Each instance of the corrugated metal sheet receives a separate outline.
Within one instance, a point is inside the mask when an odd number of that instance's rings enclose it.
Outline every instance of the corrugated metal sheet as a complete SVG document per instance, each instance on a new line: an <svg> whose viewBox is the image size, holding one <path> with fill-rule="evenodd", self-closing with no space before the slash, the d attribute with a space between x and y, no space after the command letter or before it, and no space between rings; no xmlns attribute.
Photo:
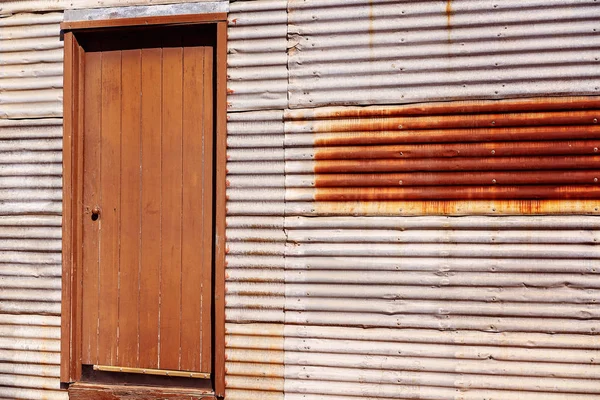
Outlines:
<svg viewBox="0 0 600 400"><path fill-rule="evenodd" d="M228 114L228 175L226 283L226 388L226 399L231 400L246 400L253 399L272 400L283 399L284 377L283 365L284 281L284 257L286 237L283 227L284 194L283 110L259 111ZM237 190L256 190L266 195L261 201L239 201L232 196ZM237 300L241 297L248 301L241 303Z"/></svg>
<svg viewBox="0 0 600 400"><path fill-rule="evenodd" d="M334 146L315 143L315 138L352 136L346 133L315 133L283 123L288 101L288 60L291 73L291 107L311 107L316 105L399 103L440 98L506 97L599 90L595 65L598 48L594 25L599 9L594 1L542 2L414 2L345 0L288 1L271 1L257 0L231 3L228 68L229 108L228 123L228 169L226 305L227 400L438 398L475 399L598 399L597 285L595 279L600 270L598 217L480 217L399 217L398 213L522 213L522 204L458 203L445 210L433 201L430 209L403 202L345 202L332 208L330 202L292 201L285 188L292 185L291 163L311 160L316 150ZM11 121L6 118L59 117L62 49L51 44L60 19L59 14L34 14L0 18L0 153L0 242L0 398L66 399L58 389L60 232L60 118ZM0 14L68 7L86 8L117 3L94 0L73 1L13 1L0 3ZM547 212L598 212L594 201L529 204ZM155 4L172 2L127 0L118 4ZM301 182L315 180L310 170ZM395 215L379 219L375 214Z"/></svg>
<svg viewBox="0 0 600 400"><path fill-rule="evenodd" d="M285 109L288 103L287 42L287 0L255 0L232 2L230 7L228 37L228 107L230 111L272 109Z"/></svg>
<svg viewBox="0 0 600 400"><path fill-rule="evenodd" d="M384 104L457 99L520 97L592 93L600 94L600 75L598 67L600 56L600 30L596 24L600 14L600 3L589 0L418 1L412 2L393 0L289 0L289 96L291 108L357 104Z"/></svg>
<svg viewBox="0 0 600 400"><path fill-rule="evenodd" d="M600 105L598 97L560 97L538 99L464 102L428 103L403 106L369 107L338 107L285 111L286 200L290 213L345 214L352 209L354 213L425 214L536 214L572 212L581 213L598 213L600 195L598 162ZM265 194L248 188L235 193L238 198L258 198ZM302 206L302 202L313 203Z"/></svg>
<svg viewBox="0 0 600 400"><path fill-rule="evenodd" d="M62 182L61 178L62 120L58 117L62 116L62 44L59 39L59 24L62 19L62 12L49 13L19 14L0 19L0 398L13 399L67 399L66 393L59 390L61 270L61 215Z"/></svg>
<svg viewBox="0 0 600 400"><path fill-rule="evenodd" d="M227 13L229 5L227 1L205 1L201 2L173 4L155 5L124 6L118 3L118 7L106 7L90 9L66 9L64 15L64 21L88 21L114 19L129 18L137 18L157 16L215 13Z"/></svg>
<svg viewBox="0 0 600 400"><path fill-rule="evenodd" d="M59 24L62 19L62 11L51 13L19 14L10 17L0 18L0 119L13 118L29 118L58 117L62 116L62 72L63 46L59 36L60 29Z"/></svg>
<svg viewBox="0 0 600 400"><path fill-rule="evenodd" d="M435 217L286 217L285 322L285 399L319 399L391 398L414 399L591 399L600 396L597 327L599 294L597 280L600 269L600 250L597 245L600 223L599 217ZM247 304L251 299L239 295L237 304Z"/></svg>
<svg viewBox="0 0 600 400"><path fill-rule="evenodd" d="M15 1L4 1L0 2L0 15L14 14L34 11L37 12L43 12L70 9L97 8L124 6L147 5L169 4L178 3L207 2L220 2L227 3L227 0L19 0Z"/></svg>
<svg viewBox="0 0 600 400"><path fill-rule="evenodd" d="M62 119L14 120L0 119L0 398L11 399L36 399L66 400L66 392L59 390L61 271L61 175Z"/></svg>
<svg viewBox="0 0 600 400"><path fill-rule="evenodd" d="M283 109L287 107L287 0L256 0L232 2L230 6L228 37L228 85L227 192L226 321L226 399L231 400L282 400L284 396L283 310L285 233L283 228L284 210L284 149ZM240 190L258 192L262 195L252 199L238 199L235 194ZM242 295L249 303L241 304L236 300ZM248 110L266 110L262 111L238 112Z"/></svg>

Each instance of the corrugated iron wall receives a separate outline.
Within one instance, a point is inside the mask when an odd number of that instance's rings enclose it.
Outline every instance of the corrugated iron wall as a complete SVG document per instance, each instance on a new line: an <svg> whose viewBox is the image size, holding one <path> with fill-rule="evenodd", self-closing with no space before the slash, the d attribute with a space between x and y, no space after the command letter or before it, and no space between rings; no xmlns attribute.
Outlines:
<svg viewBox="0 0 600 400"><path fill-rule="evenodd" d="M286 201L302 208L301 202L309 202L322 214L343 214L345 210L365 208L394 215L483 213L488 214L515 214L598 213L600 162L598 155L600 132L598 128L600 97L553 97L536 99L424 103L403 106L326 108L286 111Z"/></svg>
<svg viewBox="0 0 600 400"><path fill-rule="evenodd" d="M460 217L287 217L285 225L287 233L285 283L285 399L399 398L404 399L590 399L600 396L597 326L599 294L598 287L600 218L535 216L493 217L468 216Z"/></svg>
<svg viewBox="0 0 600 400"><path fill-rule="evenodd" d="M591 0L504 2L480 1L253 0L232 2L229 20L227 282L227 398L235 400L397 398L591 399L599 397L597 319L600 220L591 216L399 216L440 213L438 206L411 208L409 203L345 202L332 208L325 201L300 201L289 194L294 182L316 182L313 170L293 173L294 163L308 160L324 148L340 146L314 140L351 135L327 128L317 133L308 128L320 119L295 108L336 105L398 104L419 101L520 97L554 94L596 94L600 85L596 58L600 56L595 22L600 14L600 4ZM65 399L58 389L60 234L61 43L56 40L61 13L36 13L0 18L0 182L4 182L0 210L0 398ZM0 2L0 14L55 10L65 7L116 6L99 0L74 2L19 1ZM502 214L493 202L478 208L465 203L444 211L451 214ZM597 212L594 201L555 204L560 213ZM504 215L522 212L521 207L504 208ZM354 112L355 108L337 107L335 112Z"/></svg>
<svg viewBox="0 0 600 400"><path fill-rule="evenodd" d="M61 164L62 134L62 45L59 38L59 23L62 19L62 12L26 14L0 17L0 399L66 399L66 393L59 391L61 270L61 224L62 168ZM5 4L1 3L0 13Z"/></svg>
<svg viewBox="0 0 600 400"><path fill-rule="evenodd" d="M287 2L280 0L256 0L230 3L228 38L228 95L227 184L226 329L226 399L231 400L247 400L251 399L278 400L284 397L284 347L284 258L286 239L284 228L284 132L283 113L287 105ZM240 193L256 193L254 197L239 196Z"/></svg>
<svg viewBox="0 0 600 400"><path fill-rule="evenodd" d="M596 24L600 14L600 6L592 0L501 0L469 1L465 0L427 1L376 0L289 0L290 69L290 104L291 108L357 104L386 104L459 99L520 97L588 93L600 94L600 79L598 72L600 53L600 30Z"/></svg>
<svg viewBox="0 0 600 400"><path fill-rule="evenodd" d="M288 82L287 63L287 4L286 0L255 0L232 3L230 8L228 38L228 107L229 111L258 110L282 110L287 107L288 102L287 97Z"/></svg>
<svg viewBox="0 0 600 400"><path fill-rule="evenodd" d="M63 46L59 36L60 31L59 24L62 20L62 12L53 12L49 13L31 14L26 13L0 18L0 118L19 119L29 118L62 117L62 74Z"/></svg>
<svg viewBox="0 0 600 400"><path fill-rule="evenodd" d="M397 104L424 101L543 96L562 94L597 94L599 85L597 20L600 6L592 1L502 1L368 1L288 0L289 109L285 111L285 272L284 327L285 399L300 400L333 399L592 399L600 396L596 374L598 293L595 282L600 266L597 237L600 232L599 200L576 195L572 200L517 200L443 201L428 188L423 188L421 202L399 197L411 177L398 175L433 170L436 157L424 160L421 170L403 159L437 145L448 161L444 173L458 165L468 146L478 142L489 123L490 142L501 141L498 133L520 133L513 127L499 128L515 110L505 104L496 118L469 115L463 104L422 104L404 107ZM571 123L558 130L532 113L521 125L539 136L521 139L515 151L526 152L528 139L538 152L546 140L554 150L566 139L568 152L577 147L574 136L591 140L584 152L592 163L584 167L588 186L595 192L596 150L594 116L583 129ZM551 166L571 180L578 175L559 163L571 157L563 153ZM571 108L569 100L556 99L558 114ZM482 178L482 167L475 167L461 178ZM430 111L434 107L455 108L456 113ZM544 167L540 160L527 164L536 171ZM391 104L383 107L347 107L347 105ZM442 124L450 121L472 121L464 126ZM261 192L240 192L237 196L258 197ZM501 178L494 175L489 182L496 187ZM481 109L471 114L489 114L492 110ZM494 145L490 157L503 152ZM561 129L569 139L556 136ZM423 112L438 116L422 118ZM513 177L527 178L519 171Z"/></svg>
<svg viewBox="0 0 600 400"><path fill-rule="evenodd" d="M0 15L5 15L21 13L37 12L60 11L67 9L77 9L95 8L118 7L144 5L155 5L181 3L221 3L228 0L2 0L0 3Z"/></svg>

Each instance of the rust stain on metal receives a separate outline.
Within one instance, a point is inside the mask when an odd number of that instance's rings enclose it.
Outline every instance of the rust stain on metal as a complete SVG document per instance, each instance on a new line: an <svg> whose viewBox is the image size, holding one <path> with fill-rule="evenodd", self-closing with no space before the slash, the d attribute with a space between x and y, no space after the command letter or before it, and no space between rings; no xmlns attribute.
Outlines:
<svg viewBox="0 0 600 400"><path fill-rule="evenodd" d="M548 157L500 157L496 158L490 157L484 158L472 157L438 158L408 159L404 160L394 159L341 160L326 160L318 161L314 169L314 173L341 173L419 171L464 171L468 173L476 173L487 170L513 170L517 171L563 169L571 170L580 169L594 169L600 167L600 156L550 156Z"/></svg>
<svg viewBox="0 0 600 400"><path fill-rule="evenodd" d="M319 174L315 176L315 187L388 187L411 186L437 186L474 185L478 186L489 185L548 185L552 184L557 185L579 184L584 185L598 185L600 181L600 170L571 171L554 170L550 171L522 171L517 173L510 171L480 172L476 174L467 174L460 172L441 172L425 173L421 172L407 173L361 174Z"/></svg>
<svg viewBox="0 0 600 400"><path fill-rule="evenodd" d="M558 97L521 99L438 102L385 106L339 108L341 107L327 107L316 109L290 110L286 114L286 120L291 121L299 120L300 121L330 119L387 117L397 116L428 115L477 114L503 112L566 111L600 109L600 96L578 96L576 97Z"/></svg>
<svg viewBox="0 0 600 400"><path fill-rule="evenodd" d="M316 160L357 159L432 158L437 157L486 157L546 155L578 155L595 154L594 149L600 147L600 140L579 140L575 141L554 141L550 142L544 141L461 143L435 144L416 144L396 145L328 147L320 148L315 156Z"/></svg>
<svg viewBox="0 0 600 400"><path fill-rule="evenodd" d="M337 108L293 111L286 115L289 132L314 134L314 182L317 210L336 215L335 204L346 210L371 210L374 214L391 212L390 203L407 203L414 214L506 213L527 214L570 212L598 212L600 196L600 140L600 97L595 97L556 98L436 103L416 105L364 108ZM407 212L398 208L395 214Z"/></svg>
<svg viewBox="0 0 600 400"><path fill-rule="evenodd" d="M523 186L482 186L478 187L452 186L408 187L403 188L393 187L377 188L373 187L347 188L320 188L315 196L315 201L377 201L400 200L497 200L539 200L560 198L565 199L600 199L600 186L550 186L546 185L532 186Z"/></svg>
<svg viewBox="0 0 600 400"><path fill-rule="evenodd" d="M572 214L600 215L600 203L596 200L465 200L445 201L432 200L428 201L322 201L315 203L314 214L323 216L358 215L377 215L386 216L403 215L408 216L431 215L547 215Z"/></svg>
<svg viewBox="0 0 600 400"><path fill-rule="evenodd" d="M581 127L575 126L565 127L558 126L554 127L497 128L481 129L440 129L416 131L412 130L402 131L384 131L338 132L322 132L315 135L315 146L319 147L328 146L411 143L440 143L502 141L566 140L576 137L578 139L600 139L600 126L589 126Z"/></svg>
<svg viewBox="0 0 600 400"><path fill-rule="evenodd" d="M563 126L576 125L580 126L591 125L596 125L600 115L600 110L584 111L511 113L459 115L444 115L432 117L422 116L377 118L368 118L318 121L313 122L313 132L338 132L371 131L416 130L466 128L520 127L535 126Z"/></svg>

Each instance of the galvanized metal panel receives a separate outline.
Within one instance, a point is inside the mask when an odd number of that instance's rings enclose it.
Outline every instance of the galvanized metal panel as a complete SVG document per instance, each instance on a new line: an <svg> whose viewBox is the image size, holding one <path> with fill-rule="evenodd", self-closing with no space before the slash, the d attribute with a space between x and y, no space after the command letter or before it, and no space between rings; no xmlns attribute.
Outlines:
<svg viewBox="0 0 600 400"><path fill-rule="evenodd" d="M285 135L285 197L289 215L310 213L313 207L318 214L343 214L349 211L368 214L445 214L476 213L537 214L570 212L583 213L597 213L600 205L600 172L597 168L600 131L597 125L600 118L597 97L560 97L537 99L467 102L426 103L403 106L369 107L336 107L286 111ZM242 200L266 200L251 187L231 194ZM268 161L258 173L270 174ZM301 202L312 202L312 208L297 206Z"/></svg>
<svg viewBox="0 0 600 400"><path fill-rule="evenodd" d="M600 14L600 4L587 0L518 1L426 1L412 2L393 0L358 1L336 0L289 0L289 88L291 108L358 104L385 104L458 99L525 97L545 95L600 94L600 76L598 72L600 31L595 24Z"/></svg>
<svg viewBox="0 0 600 400"><path fill-rule="evenodd" d="M62 58L63 46L59 36L59 23L62 19L62 12L50 12L52 13L18 14L0 19L0 119L18 119L29 118L58 117L62 116Z"/></svg>
<svg viewBox="0 0 600 400"><path fill-rule="evenodd" d="M228 110L233 111L269 109L281 109L286 108L288 103L287 96L288 83L287 62L287 0L256 0L254 1L240 1L231 3L229 16L228 43Z"/></svg>
<svg viewBox="0 0 600 400"><path fill-rule="evenodd" d="M283 227L284 215L284 149L283 108L287 107L287 57L285 53L287 29L286 1L258 1L232 2L229 17L228 44L228 96L227 179L226 334L226 398L232 400L282 400L284 396L283 310L284 288L284 257L286 237ZM249 302L243 304L237 301L240 294L248 295ZM231 112L244 110L265 110L248 112Z"/></svg>
<svg viewBox="0 0 600 400"><path fill-rule="evenodd" d="M178 15L212 13L220 13L228 11L228 1L203 1L205 2L184 3L180 4L160 5L125 6L113 7L106 7L95 9L81 9L79 10L67 9L64 16L64 21L79 21L109 19L130 18L135 18L157 16Z"/></svg>
<svg viewBox="0 0 600 400"><path fill-rule="evenodd" d="M36 11L43 12L70 9L101 8L109 7L168 4L181 3L222 3L227 4L227 0L54 0L50 1L46 0L19 0L15 1L4 1L0 3L0 15L4 15Z"/></svg>
<svg viewBox="0 0 600 400"><path fill-rule="evenodd" d="M284 192L283 110L228 113L227 215L226 298L226 398L236 400L258 399L267 400L283 400L284 372L283 358L284 300L284 255L286 238L284 228ZM239 295L244 295L249 302L239 303ZM263 2L248 2L260 6Z"/></svg>
<svg viewBox="0 0 600 400"><path fill-rule="evenodd" d="M565 399L594 398L600 394L600 385L594 381L596 373L596 353L600 350L596 336L597 275L600 271L600 257L594 237L599 233L600 218L587 216L443 217L286 217L285 324L284 332L285 398L440 398L548 398ZM235 300L240 304L248 304L253 295L244 293ZM280 307L272 302L265 306Z"/></svg>
<svg viewBox="0 0 600 400"><path fill-rule="evenodd" d="M58 117L62 115L62 44L59 39L59 23L62 19L62 13L40 13L36 14L20 14L0 19L0 398L21 399L67 399L67 394L59 388L60 338L61 234L62 164L62 120Z"/></svg>

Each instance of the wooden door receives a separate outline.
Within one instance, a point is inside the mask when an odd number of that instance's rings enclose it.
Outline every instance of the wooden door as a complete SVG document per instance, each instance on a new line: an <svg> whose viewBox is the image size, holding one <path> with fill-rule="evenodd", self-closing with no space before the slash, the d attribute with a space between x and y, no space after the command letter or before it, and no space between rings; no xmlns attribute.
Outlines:
<svg viewBox="0 0 600 400"><path fill-rule="evenodd" d="M84 54L83 79L83 157L82 364L149 369L192 371L209 374L211 370L212 267L213 261L213 48L174 31L167 37L146 32L135 38L96 35Z"/></svg>

